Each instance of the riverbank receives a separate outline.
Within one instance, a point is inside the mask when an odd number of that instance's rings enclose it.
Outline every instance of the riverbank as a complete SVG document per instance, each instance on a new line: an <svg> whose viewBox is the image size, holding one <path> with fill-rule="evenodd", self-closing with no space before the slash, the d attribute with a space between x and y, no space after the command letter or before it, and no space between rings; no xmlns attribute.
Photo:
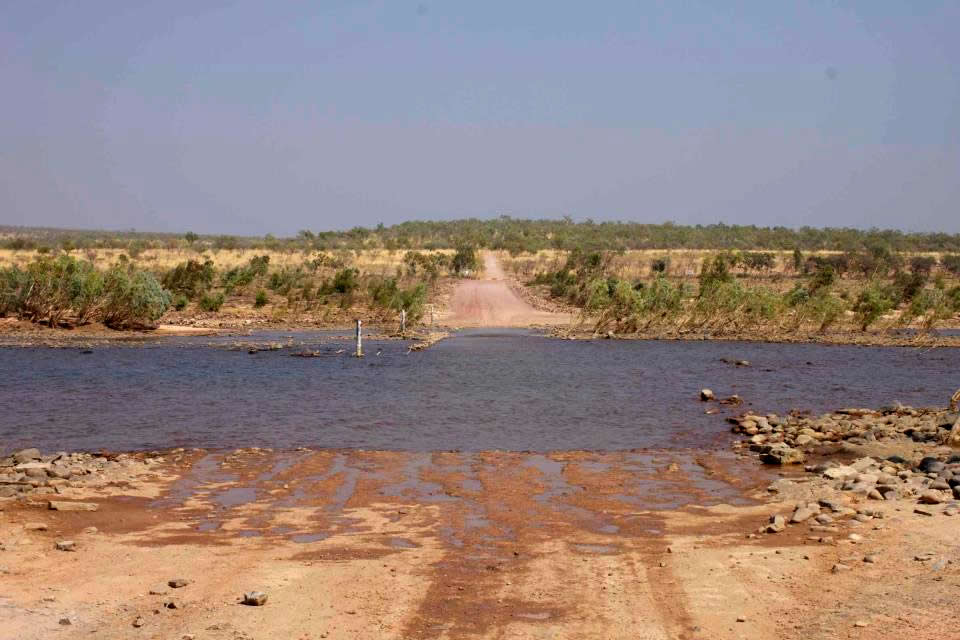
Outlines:
<svg viewBox="0 0 960 640"><path fill-rule="evenodd" d="M945 444L944 413L900 408L895 411L840 413L815 418L744 415L732 420L750 441L733 450L643 450L608 452L413 452L241 449L220 452L188 449L115 455L26 453L0 463L6 487L17 477L15 495L0 499L0 565L5 621L0 638L103 637L184 638L534 638L546 635L622 638L885 638L950 636L955 623L940 604L952 600L960 581L950 483L960 467ZM807 455L806 464L771 467L755 459L780 442ZM264 606L242 605L241 598L252 590L267 594Z"/></svg>
<svg viewBox="0 0 960 640"><path fill-rule="evenodd" d="M550 336L558 339L581 340L610 339L641 341L645 340L739 342L779 344L809 344L875 346L897 346L927 348L960 347L960 337L953 328L947 332L930 332L903 330L892 332L869 332L851 331L778 333L769 335L751 331L738 332L734 331L721 334L708 334L700 332L659 331L644 331L633 333L618 333L611 331L602 334L592 330L557 327L549 331Z"/></svg>

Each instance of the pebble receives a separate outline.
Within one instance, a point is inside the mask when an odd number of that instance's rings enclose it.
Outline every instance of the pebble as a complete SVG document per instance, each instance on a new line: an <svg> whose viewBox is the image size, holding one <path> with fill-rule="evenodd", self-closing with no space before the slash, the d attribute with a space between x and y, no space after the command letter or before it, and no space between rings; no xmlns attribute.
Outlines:
<svg viewBox="0 0 960 640"><path fill-rule="evenodd" d="M69 617L64 617L59 619L59 624L63 626L68 626L72 624L72 622Z"/></svg>
<svg viewBox="0 0 960 640"><path fill-rule="evenodd" d="M262 606L266 604L268 597L265 593L257 591L251 591L253 592L244 593L243 597L242 604L250 606Z"/></svg>
<svg viewBox="0 0 960 640"><path fill-rule="evenodd" d="M61 541L57 541L55 544L55 548L60 551L76 551L76 542L69 540L65 540Z"/></svg>
<svg viewBox="0 0 960 640"><path fill-rule="evenodd" d="M851 570L850 567L841 563L835 563L831 569L831 572L835 574Z"/></svg>
<svg viewBox="0 0 960 640"><path fill-rule="evenodd" d="M876 563L878 559L878 555L876 554L869 554L865 556L864 555L863 561L866 563L874 564Z"/></svg>
<svg viewBox="0 0 960 640"><path fill-rule="evenodd" d="M133 627L138 628L142 627L145 623L144 619L140 616L138 616L133 620L132 625Z"/></svg>
<svg viewBox="0 0 960 640"><path fill-rule="evenodd" d="M172 588L182 588L190 584L192 581L182 578L177 578L168 581L168 586Z"/></svg>

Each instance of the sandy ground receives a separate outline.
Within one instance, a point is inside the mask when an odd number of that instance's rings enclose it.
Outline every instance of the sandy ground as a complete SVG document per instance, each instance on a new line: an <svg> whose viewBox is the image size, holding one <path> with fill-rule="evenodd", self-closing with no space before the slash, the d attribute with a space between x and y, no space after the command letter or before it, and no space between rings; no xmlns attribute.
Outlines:
<svg viewBox="0 0 960 640"><path fill-rule="evenodd" d="M862 539L854 542L841 530L825 543L804 524L773 536L745 537L786 505L764 501L771 474L727 454L644 451L608 453L417 453L241 450L230 453L193 452L146 468L139 478L98 488L64 489L63 500L86 499L100 504L97 512L69 513L47 510L42 497L0 502L0 638L198 638L531 638L733 639L744 638L955 638L960 577L955 518L914 516L894 504L876 506L886 514L855 529ZM263 591L269 598L262 608L239 604L243 592ZM927 552L954 564L934 565L913 558ZM76 551L57 551L56 541L74 540ZM852 567L841 574L830 571L839 560ZM182 578L189 584L175 590L167 582ZM879 554L875 564L862 562L871 553Z"/></svg>
<svg viewBox="0 0 960 640"><path fill-rule="evenodd" d="M571 317L567 314L538 310L514 292L508 279L494 253L488 251L483 253L484 269L481 279L466 279L457 283L450 300L448 310L438 317L438 321L455 327L517 327L566 325L570 323Z"/></svg>

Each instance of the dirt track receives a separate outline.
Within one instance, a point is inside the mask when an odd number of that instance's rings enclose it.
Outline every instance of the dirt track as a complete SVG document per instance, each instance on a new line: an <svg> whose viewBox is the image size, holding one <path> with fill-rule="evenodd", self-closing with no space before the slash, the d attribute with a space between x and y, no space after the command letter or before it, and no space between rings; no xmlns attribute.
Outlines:
<svg viewBox="0 0 960 640"><path fill-rule="evenodd" d="M442 316L443 323L459 327L518 327L567 325L570 321L570 315L537 310L514 292L495 255L491 252L483 252L484 268L482 279L465 279L458 282L451 298L448 312Z"/></svg>

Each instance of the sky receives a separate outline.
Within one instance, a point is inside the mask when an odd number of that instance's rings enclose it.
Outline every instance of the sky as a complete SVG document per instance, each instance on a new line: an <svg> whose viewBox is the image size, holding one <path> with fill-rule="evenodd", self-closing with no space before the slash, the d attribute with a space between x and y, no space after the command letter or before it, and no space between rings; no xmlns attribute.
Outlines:
<svg viewBox="0 0 960 640"><path fill-rule="evenodd" d="M0 0L0 224L213 233L290 235L301 229L340 229L417 219L510 216L654 222L873 227L960 233L960 1L661 1L463 1L315 2L90 0L83 2Z"/></svg>

